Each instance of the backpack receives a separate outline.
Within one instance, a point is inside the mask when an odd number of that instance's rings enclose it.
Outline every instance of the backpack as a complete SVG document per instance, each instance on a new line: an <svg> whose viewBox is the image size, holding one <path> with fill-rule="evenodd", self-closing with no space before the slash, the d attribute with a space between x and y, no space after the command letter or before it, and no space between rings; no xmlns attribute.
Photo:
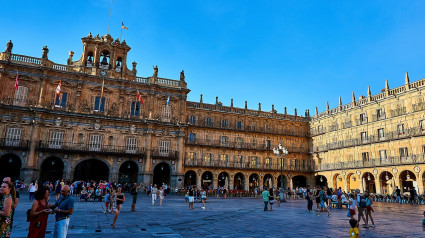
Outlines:
<svg viewBox="0 0 425 238"><path fill-rule="evenodd" d="M359 207L366 208L367 206L366 207L367 201L363 196L360 196L360 198Z"/></svg>

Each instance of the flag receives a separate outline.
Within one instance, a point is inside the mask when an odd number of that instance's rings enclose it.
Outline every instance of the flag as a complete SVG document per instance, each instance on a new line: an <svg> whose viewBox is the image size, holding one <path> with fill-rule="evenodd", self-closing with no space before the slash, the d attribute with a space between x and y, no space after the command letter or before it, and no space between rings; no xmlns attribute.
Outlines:
<svg viewBox="0 0 425 238"><path fill-rule="evenodd" d="M101 93L103 97L104 95L104 78L102 84L102 88Z"/></svg>
<svg viewBox="0 0 425 238"><path fill-rule="evenodd" d="M137 93L137 99L141 102L139 103L143 104L143 100L141 95L139 91Z"/></svg>
<svg viewBox="0 0 425 238"><path fill-rule="evenodd" d="M169 103L170 101L170 95L169 95L165 104L166 107Z"/></svg>
<svg viewBox="0 0 425 238"><path fill-rule="evenodd" d="M61 90L61 81L60 81L55 91L58 96L60 96Z"/></svg>
<svg viewBox="0 0 425 238"><path fill-rule="evenodd" d="M123 23L122 21L122 25L121 29L123 29L128 30L128 29Z"/></svg>
<svg viewBox="0 0 425 238"><path fill-rule="evenodd" d="M17 70L17 73L15 83L15 89L18 90L18 82L19 74Z"/></svg>

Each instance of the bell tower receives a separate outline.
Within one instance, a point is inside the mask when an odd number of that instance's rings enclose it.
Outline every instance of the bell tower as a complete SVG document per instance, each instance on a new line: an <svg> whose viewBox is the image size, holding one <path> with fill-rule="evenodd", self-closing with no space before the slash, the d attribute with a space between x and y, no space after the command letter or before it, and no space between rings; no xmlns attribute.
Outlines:
<svg viewBox="0 0 425 238"><path fill-rule="evenodd" d="M126 44L125 40L120 42L118 38L115 40L108 34L101 36L97 35L93 37L90 32L86 37L81 38L83 45L83 52L81 58L77 61L73 62L71 61L67 64L74 67L75 70L84 72L91 75L99 75L100 71L106 71L109 78L122 78L132 80L134 80L135 74L135 70L129 70L127 67L127 54L131 48Z"/></svg>

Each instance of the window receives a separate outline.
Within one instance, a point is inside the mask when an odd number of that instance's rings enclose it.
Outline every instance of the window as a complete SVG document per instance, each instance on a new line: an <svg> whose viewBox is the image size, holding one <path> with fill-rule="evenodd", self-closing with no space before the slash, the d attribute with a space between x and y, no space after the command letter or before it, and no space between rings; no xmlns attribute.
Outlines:
<svg viewBox="0 0 425 238"><path fill-rule="evenodd" d="M244 165L244 160L243 156L239 155L236 156L236 162L235 160L236 164L237 164L241 166L243 169Z"/></svg>
<svg viewBox="0 0 425 238"><path fill-rule="evenodd" d="M256 131L256 125L254 122L251 127L252 132L253 131Z"/></svg>
<svg viewBox="0 0 425 238"><path fill-rule="evenodd" d="M404 124L399 124L398 126L397 124L397 129L398 135L404 135L405 133L405 129Z"/></svg>
<svg viewBox="0 0 425 238"><path fill-rule="evenodd" d="M384 128L380 128L379 130L378 128L378 139L381 140L385 139Z"/></svg>
<svg viewBox="0 0 425 238"><path fill-rule="evenodd" d="M89 151L99 151L101 150L102 140L102 136L100 135L92 135L90 136Z"/></svg>
<svg viewBox="0 0 425 238"><path fill-rule="evenodd" d="M386 150L380 150L379 153L381 162L387 161L387 157Z"/></svg>
<svg viewBox="0 0 425 238"><path fill-rule="evenodd" d="M408 148L406 147L402 147L404 148L399 148L399 152L401 160L402 159L407 159L408 155Z"/></svg>
<svg viewBox="0 0 425 238"><path fill-rule="evenodd" d="M270 131L270 129L269 125L266 124L265 127L265 131L266 133Z"/></svg>
<svg viewBox="0 0 425 238"><path fill-rule="evenodd" d="M226 136L221 136L220 143L221 146L228 146L228 137Z"/></svg>
<svg viewBox="0 0 425 238"><path fill-rule="evenodd" d="M265 168L271 168L271 158L266 158L265 161Z"/></svg>
<svg viewBox="0 0 425 238"><path fill-rule="evenodd" d="M140 102L133 101L132 103L131 101L131 106L130 115L133 116L140 116Z"/></svg>
<svg viewBox="0 0 425 238"><path fill-rule="evenodd" d="M227 167L228 165L228 155L226 154L221 154L220 157L220 166L223 166Z"/></svg>
<svg viewBox="0 0 425 238"><path fill-rule="evenodd" d="M8 129L6 137L6 146L18 146L21 139L21 135L22 129L20 128L8 128Z"/></svg>
<svg viewBox="0 0 425 238"><path fill-rule="evenodd" d="M295 159L294 161L294 165L295 169L298 169L299 167L299 160Z"/></svg>
<svg viewBox="0 0 425 238"><path fill-rule="evenodd" d="M363 143L367 143L367 132L361 132L361 142Z"/></svg>
<svg viewBox="0 0 425 238"><path fill-rule="evenodd" d="M104 112L105 102L105 98L98 96L95 98L94 111L97 112Z"/></svg>
<svg viewBox="0 0 425 238"><path fill-rule="evenodd" d="M189 141L194 142L196 139L196 134L194 133L190 133L189 136Z"/></svg>
<svg viewBox="0 0 425 238"><path fill-rule="evenodd" d="M127 153L136 153L137 149L137 138L133 137L129 137L128 136L127 141L126 147Z"/></svg>
<svg viewBox="0 0 425 238"><path fill-rule="evenodd" d="M376 113L377 111L377 120L385 119L384 118L384 114L382 109L377 109Z"/></svg>
<svg viewBox="0 0 425 238"><path fill-rule="evenodd" d="M306 167L306 163L305 162L307 161L304 160L299 161L301 162L301 165L300 165L302 169L305 169Z"/></svg>
<svg viewBox="0 0 425 238"><path fill-rule="evenodd" d="M170 122L171 118L171 110L170 105L164 105L162 108L162 113L161 115L162 121Z"/></svg>
<svg viewBox="0 0 425 238"><path fill-rule="evenodd" d="M243 138L239 137L236 137L236 147L238 148L242 148L243 146Z"/></svg>
<svg viewBox="0 0 425 238"><path fill-rule="evenodd" d="M250 168L257 168L257 157L256 156L252 156L250 159Z"/></svg>
<svg viewBox="0 0 425 238"><path fill-rule="evenodd" d="M187 155L187 160L193 162L191 161L195 161L196 157L196 154L193 152L188 152Z"/></svg>
<svg viewBox="0 0 425 238"><path fill-rule="evenodd" d="M271 141L269 140L265 140L265 145L266 149L270 149L271 147Z"/></svg>
<svg viewBox="0 0 425 238"><path fill-rule="evenodd" d="M228 120L226 119L222 119L221 122L221 127L223 128L227 128L228 126Z"/></svg>
<svg viewBox="0 0 425 238"><path fill-rule="evenodd" d="M252 146L255 148L257 146L257 142L255 138L253 138L252 141Z"/></svg>
<svg viewBox="0 0 425 238"><path fill-rule="evenodd" d="M28 88L23 86L18 86L18 90L15 91L14 99L13 104L13 105L18 106L24 106L26 104L28 95Z"/></svg>
<svg viewBox="0 0 425 238"><path fill-rule="evenodd" d="M206 126L210 126L208 127L212 126L212 118L206 118L205 120Z"/></svg>
<svg viewBox="0 0 425 238"><path fill-rule="evenodd" d="M212 158L212 154L210 153L206 153L204 156L204 164L207 165L211 165Z"/></svg>
<svg viewBox="0 0 425 238"><path fill-rule="evenodd" d="M367 152L363 152L362 154L362 158L363 162L365 162L369 161L369 153Z"/></svg>
<svg viewBox="0 0 425 238"><path fill-rule="evenodd" d="M161 156L167 156L169 155L170 147L170 141L160 141L160 150L159 152Z"/></svg>
<svg viewBox="0 0 425 238"><path fill-rule="evenodd" d="M64 131L52 131L50 136L49 147L49 148L60 149L63 143L64 133Z"/></svg>
<svg viewBox="0 0 425 238"><path fill-rule="evenodd" d="M237 121L236 126L237 124L237 129L240 130L242 130L243 126L243 122L241 121Z"/></svg>
<svg viewBox="0 0 425 238"><path fill-rule="evenodd" d="M196 116L192 115L189 117L189 121L191 121L189 123L193 125L196 124Z"/></svg>
<svg viewBox="0 0 425 238"><path fill-rule="evenodd" d="M425 155L425 145L422 145L422 155Z"/></svg>
<svg viewBox="0 0 425 238"><path fill-rule="evenodd" d="M55 105L55 107L60 108L66 108L67 94L67 93L62 92L60 95L60 96L56 94Z"/></svg>
<svg viewBox="0 0 425 238"><path fill-rule="evenodd" d="M367 123L367 114L365 113L361 113L360 116L360 121L363 125L363 123Z"/></svg>
<svg viewBox="0 0 425 238"><path fill-rule="evenodd" d="M207 143L211 143L212 141L212 136L210 134L206 134L205 139Z"/></svg>
<svg viewBox="0 0 425 238"><path fill-rule="evenodd" d="M423 131L421 132L425 131L425 120L420 120L419 123L420 131Z"/></svg>

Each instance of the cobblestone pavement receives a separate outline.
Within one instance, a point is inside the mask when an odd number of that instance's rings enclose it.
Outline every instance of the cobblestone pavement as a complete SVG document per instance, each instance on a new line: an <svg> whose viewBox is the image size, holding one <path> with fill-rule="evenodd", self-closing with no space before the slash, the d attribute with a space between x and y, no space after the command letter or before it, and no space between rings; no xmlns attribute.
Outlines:
<svg viewBox="0 0 425 238"><path fill-rule="evenodd" d="M135 213L130 213L131 196L127 196L127 201L123 204L123 209L118 218L115 230L111 229L113 214L104 214L103 210L104 202L79 202L76 198L75 209L70 222L69 237L188 237L342 237L348 237L348 231L349 227L346 209L332 209L332 217L328 217L323 212L320 217L306 211L306 200L291 200L280 207L274 206L272 212L264 212L262 199L251 198L233 198L223 199L209 198L205 210L201 209L201 203L195 203L195 210L189 210L188 205L181 196L173 195L167 196L162 206L157 205L151 206L150 196L139 195ZM361 237L425 237L425 232L422 231L421 223L425 206L402 205L383 203L374 203L375 210L373 214L377 228L360 228ZM31 205L27 199L27 194L23 194L16 212L12 237L26 237L28 224L25 217L25 212ZM46 237L50 237L54 223L54 216L49 217Z"/></svg>

